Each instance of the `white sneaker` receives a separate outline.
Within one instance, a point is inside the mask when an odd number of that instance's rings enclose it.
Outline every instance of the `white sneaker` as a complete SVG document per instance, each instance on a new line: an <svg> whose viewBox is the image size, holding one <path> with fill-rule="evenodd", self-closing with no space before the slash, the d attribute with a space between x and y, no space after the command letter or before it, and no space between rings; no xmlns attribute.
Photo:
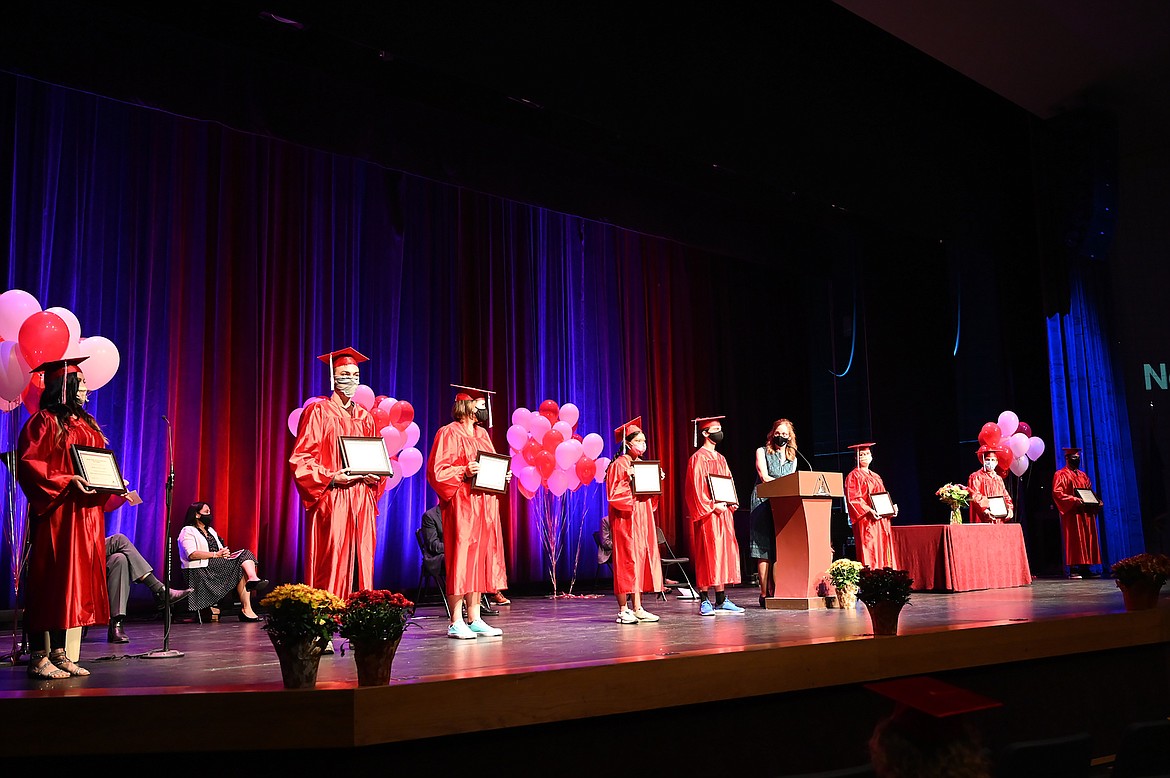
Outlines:
<svg viewBox="0 0 1170 778"><path fill-rule="evenodd" d="M487 624L481 619L476 619L467 625L468 629L477 637L495 637L502 636L503 632L501 629L493 627Z"/></svg>
<svg viewBox="0 0 1170 778"><path fill-rule="evenodd" d="M640 608L634 612L634 615L638 621L653 622L659 621L659 616L651 613L642 608Z"/></svg>
<svg viewBox="0 0 1170 778"><path fill-rule="evenodd" d="M447 636L454 639L470 639L474 640L477 634L471 630L467 624L460 619L450 625L448 629Z"/></svg>
<svg viewBox="0 0 1170 778"><path fill-rule="evenodd" d="M637 624L638 620L633 611L627 607L619 609L619 613L616 619L616 623L623 624Z"/></svg>

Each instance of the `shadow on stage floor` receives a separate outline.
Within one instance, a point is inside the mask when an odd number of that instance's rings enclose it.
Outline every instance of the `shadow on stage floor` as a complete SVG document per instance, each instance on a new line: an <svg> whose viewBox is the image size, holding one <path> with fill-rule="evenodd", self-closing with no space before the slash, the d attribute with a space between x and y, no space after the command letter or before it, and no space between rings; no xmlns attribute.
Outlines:
<svg viewBox="0 0 1170 778"><path fill-rule="evenodd" d="M232 752L261 758L265 764L320 768L421 764L482 759L518 774L589 775L649 761L652 774L743 766L774 775L863 764L868 734L892 704L860 688L872 680L927 673L1005 702L1004 707L975 715L989 745L1087 731L1093 735L1095 754L1111 754L1122 726L1129 721L1165 717L1170 711L1170 607L1125 614L1112 580L1040 580L1028 587L949 594L915 594L897 638L872 638L866 610L763 611L748 588L732 592L747 613L700 618L695 602L672 600L651 605L663 618L657 624L618 625L613 597L561 600L518 598L491 622L505 631L503 638L449 641L442 607L423 608L400 646L390 687L358 690L351 654L323 657L317 691L283 691L274 652L259 625L235 622L175 625L170 645L186 653L182 659L144 661L126 655L161 645L159 625L130 624L130 646L108 646L104 629L93 631L81 651L92 677L52 682L30 681L22 667L0 667L0 742L7 757L127 754Z"/></svg>

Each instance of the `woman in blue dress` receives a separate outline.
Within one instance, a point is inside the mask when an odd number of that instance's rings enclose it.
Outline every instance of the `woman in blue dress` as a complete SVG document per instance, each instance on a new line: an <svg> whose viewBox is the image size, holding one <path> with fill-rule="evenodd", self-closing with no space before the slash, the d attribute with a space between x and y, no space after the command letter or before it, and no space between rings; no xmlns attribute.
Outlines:
<svg viewBox="0 0 1170 778"><path fill-rule="evenodd" d="M758 497L754 485L750 500L750 554L757 562L760 586L759 606L765 608L765 599L774 594L772 567L776 559L775 536L772 510L768 499ZM797 468L797 444L793 424L788 420L783 418L774 422L763 446L756 450L757 485L793 473Z"/></svg>

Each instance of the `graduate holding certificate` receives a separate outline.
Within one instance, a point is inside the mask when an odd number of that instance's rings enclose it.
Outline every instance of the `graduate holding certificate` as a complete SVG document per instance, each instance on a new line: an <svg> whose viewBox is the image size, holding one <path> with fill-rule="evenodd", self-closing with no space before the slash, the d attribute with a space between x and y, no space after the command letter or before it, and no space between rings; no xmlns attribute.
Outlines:
<svg viewBox="0 0 1170 778"><path fill-rule="evenodd" d="M969 476L968 487L970 494L970 519L972 523L999 523L1011 520L1014 515L1014 506L1003 479L996 471L998 456L995 450L983 444L976 452L983 467ZM1001 516L992 515L990 497L1000 497L1004 500L1005 515Z"/></svg>
<svg viewBox="0 0 1170 778"><path fill-rule="evenodd" d="M615 439L620 445L618 453L607 470L606 484L610 524L613 544L612 559L614 590L619 607L616 623L633 624L658 621L660 617L642 608L641 597L643 591L659 592L663 587L662 564L658 546L654 515L659 502L659 494L636 490L631 480L633 467L647 451L641 416L614 430ZM665 477L659 469L659 486ZM631 599L633 608L628 607Z"/></svg>
<svg viewBox="0 0 1170 778"><path fill-rule="evenodd" d="M499 505L498 483L475 486L481 468L479 452L495 453L489 434L492 419L489 390L453 385L458 390L451 410L453 421L440 429L435 436L427 466L427 481L439 496L442 517L446 574L446 590L451 618L447 636L456 639L501 636L502 630L490 626L481 619L481 594L507 589ZM506 484L512 476L509 471L503 476Z"/></svg>
<svg viewBox="0 0 1170 778"><path fill-rule="evenodd" d="M684 496L688 514L693 526L696 582L701 593L700 616L712 616L718 613L742 614L744 610L725 597L725 586L740 583L739 550L734 527L734 512L738 507L738 500L734 496L734 482L730 483L730 495L721 494L721 487L727 487L731 474L727 461L715 448L724 439L721 421L725 416L695 418L693 441L698 448L689 459L684 487ZM713 589L715 597L714 605L708 598Z"/></svg>
<svg viewBox="0 0 1170 778"><path fill-rule="evenodd" d="M854 534L857 561L873 569L886 567L897 568L893 545L890 517L897 515L897 506L892 504L881 477L870 469L873 442L853 444L848 447L856 452L856 466L846 477L844 486L846 502Z"/></svg>
<svg viewBox="0 0 1170 778"><path fill-rule="evenodd" d="M1099 574L1091 568L1101 566L1096 515L1102 506L1092 493L1090 478L1081 468L1081 448L1070 447L1063 449L1066 465L1054 474L1052 496L1059 512L1063 545L1064 564L1068 578L1081 578L1082 574L1093 575Z"/></svg>

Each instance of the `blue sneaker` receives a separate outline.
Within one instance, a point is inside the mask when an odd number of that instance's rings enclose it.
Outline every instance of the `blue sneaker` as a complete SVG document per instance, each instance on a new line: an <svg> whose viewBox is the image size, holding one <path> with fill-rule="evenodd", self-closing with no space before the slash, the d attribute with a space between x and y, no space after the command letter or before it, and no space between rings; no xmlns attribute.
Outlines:
<svg viewBox="0 0 1170 778"><path fill-rule="evenodd" d="M740 614L744 613L744 609L736 605L729 599L725 599L719 609L722 612L727 613Z"/></svg>
<svg viewBox="0 0 1170 778"><path fill-rule="evenodd" d="M468 629L478 637L495 637L502 636L503 632L501 629L492 627L487 624L481 619L476 619L468 624Z"/></svg>
<svg viewBox="0 0 1170 778"><path fill-rule="evenodd" d="M713 605L709 600L704 600L701 604L699 612L699 615L704 616L715 616L715 611Z"/></svg>

